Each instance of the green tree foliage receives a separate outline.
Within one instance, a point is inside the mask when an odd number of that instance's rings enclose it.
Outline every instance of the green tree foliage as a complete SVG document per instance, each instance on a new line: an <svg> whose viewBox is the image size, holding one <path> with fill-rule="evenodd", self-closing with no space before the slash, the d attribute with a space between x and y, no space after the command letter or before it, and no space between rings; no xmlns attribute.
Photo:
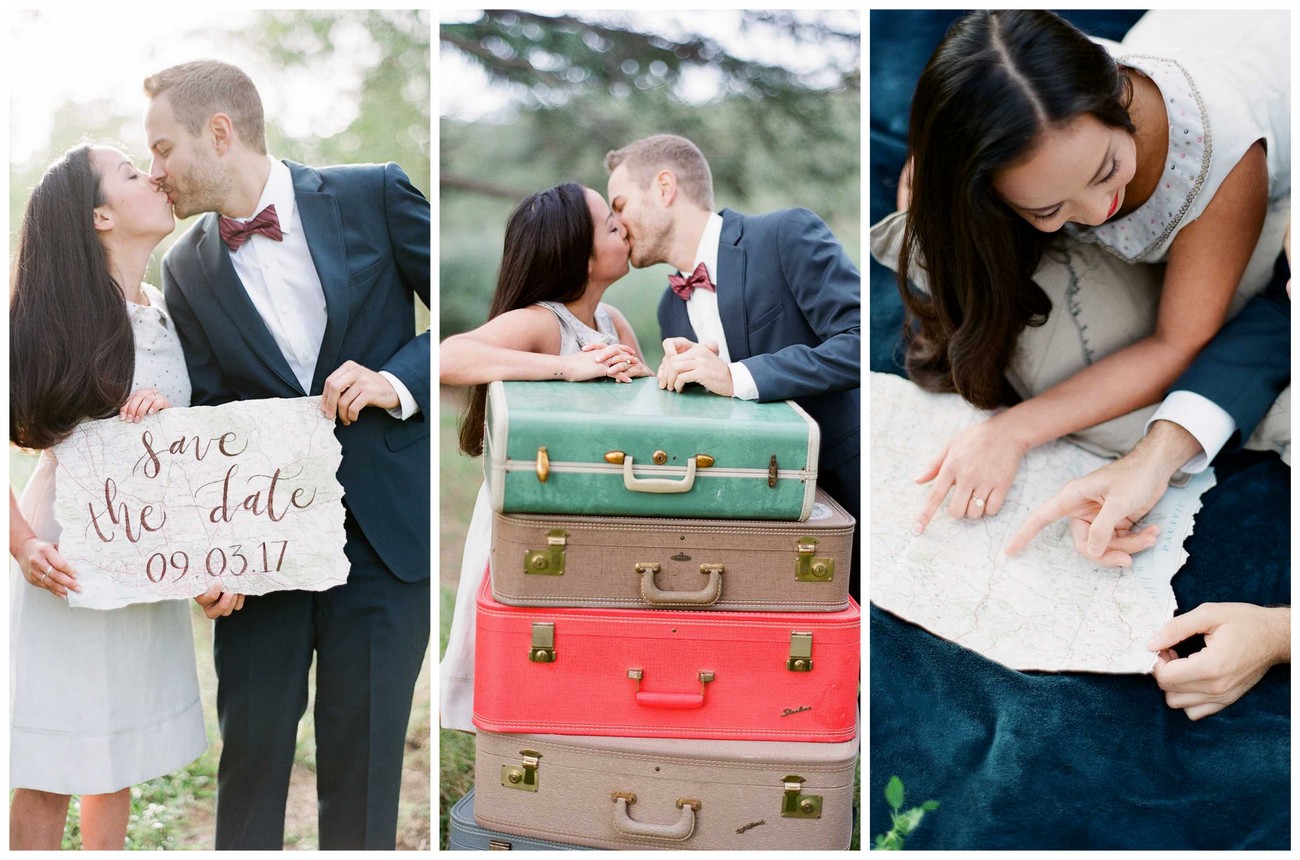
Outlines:
<svg viewBox="0 0 1300 860"><path fill-rule="evenodd" d="M278 73L289 75L307 74L325 64L351 64L357 68L355 89L334 95L338 112L352 118L343 130L327 134L308 132L286 133L275 116L267 116L268 145L276 156L312 164L394 161L402 165L417 188L431 194L430 135L430 35L427 11L372 10L364 11L263 11L246 27L203 33L195 56L226 57L231 46L254 46L258 54L271 58ZM101 100L83 102L74 97L51 107L52 126L47 145L22 164L11 164L10 189L11 256L15 252L22 213L30 190L50 162L82 140L117 142L141 164L147 166L141 123L145 100L142 90L137 90L112 103ZM147 277L158 284L157 260L187 225L183 224L161 247ZM275 81L258 81L263 90L275 86Z"/></svg>
<svg viewBox="0 0 1300 860"><path fill-rule="evenodd" d="M640 137L663 132L685 135L701 146L713 170L716 205L750 213L801 205L820 214L857 260L860 228L860 73L857 51L826 51L827 43L856 47L859 33L838 30L823 18L806 13L742 12L741 26L790 38L800 56L799 70L747 60L728 52L715 40L691 32L670 36L605 19L489 10L472 22L441 25L440 43L482 67L496 86L508 87L515 107L507 115L467 122L444 117L440 123L441 273L440 337L478 326L486 318L508 212L527 194L572 179L604 192L607 176L603 166L605 153ZM657 360L656 325L654 309L665 282L661 268L632 273L610 289L609 300L627 314L651 360ZM685 98L687 75L713 74L718 82L715 97L704 103ZM810 56L823 60L811 70L801 61ZM853 62L833 59L848 54Z"/></svg>

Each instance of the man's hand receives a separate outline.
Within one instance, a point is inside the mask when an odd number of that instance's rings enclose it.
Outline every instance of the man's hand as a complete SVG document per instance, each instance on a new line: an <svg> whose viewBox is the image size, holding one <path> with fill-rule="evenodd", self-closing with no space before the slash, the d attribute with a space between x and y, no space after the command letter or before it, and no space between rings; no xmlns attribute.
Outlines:
<svg viewBox="0 0 1300 860"><path fill-rule="evenodd" d="M729 365L720 358L718 344L711 342L700 345L679 337L665 339L663 343L664 357L658 370L658 383L660 388L682 391L687 383L694 382L702 385L712 393L728 397L733 396L734 388Z"/></svg>
<svg viewBox="0 0 1300 860"><path fill-rule="evenodd" d="M1122 458L1065 485L1062 490L1031 514L1004 548L1008 556L1020 551L1044 528L1059 519L1069 517L1076 550L1090 559L1106 566L1128 567L1132 565L1132 555L1155 545L1158 528L1153 526L1134 533L1130 528L1154 506L1166 489L1169 479L1180 466L1201 450L1194 437L1178 424L1158 420L1133 450Z"/></svg>
<svg viewBox="0 0 1300 860"><path fill-rule="evenodd" d="M374 406L387 410L396 409L400 404L398 394L388 380L377 372L347 360L325 380L321 401L321 410L326 417L333 420L337 414L345 426L356 420L361 410L368 406Z"/></svg>
<svg viewBox="0 0 1300 860"><path fill-rule="evenodd" d="M1216 713L1234 702L1254 686L1273 665L1290 662L1290 607L1265 607L1241 603L1206 603L1167 622L1146 647L1159 653L1154 675L1169 707L1184 710L1193 721ZM1179 657L1173 646L1196 634L1204 634L1205 648L1184 658Z"/></svg>
<svg viewBox="0 0 1300 860"><path fill-rule="evenodd" d="M242 608L244 604L244 594L223 593L221 583L217 582L212 585L207 592L193 598L202 608L207 618L212 619L222 616L228 616Z"/></svg>

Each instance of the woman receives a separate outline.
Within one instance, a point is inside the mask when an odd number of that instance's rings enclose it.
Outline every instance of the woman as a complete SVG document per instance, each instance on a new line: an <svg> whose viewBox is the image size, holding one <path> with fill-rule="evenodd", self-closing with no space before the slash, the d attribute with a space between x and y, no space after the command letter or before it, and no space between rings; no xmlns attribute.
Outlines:
<svg viewBox="0 0 1300 860"><path fill-rule="evenodd" d="M440 381L444 384L476 386L460 425L460 450L473 457L482 454L487 383L496 380L584 380L612 378L621 382L653 374L645 365L634 334L620 311L600 301L607 288L628 272L628 247L623 229L599 193L570 182L531 196L514 209L507 225L501 265L487 323L472 331L447 338L440 346ZM487 565L491 536L491 512L485 486L479 492L466 540L451 631L441 668L441 726L472 732L473 664L475 598Z"/></svg>
<svg viewBox="0 0 1300 860"><path fill-rule="evenodd" d="M175 228L169 200L118 149L81 145L48 169L27 204L15 267L10 307L11 443L43 452L19 503L11 491L10 550L15 562L10 592L11 777L10 848L55 850L61 845L70 795L81 795L80 829L86 849L122 849L126 833L131 785L177 770L204 752L206 740L197 683L188 605L179 601L136 605L109 611L68 608L67 592L80 590L75 572L58 552L59 528L53 513L56 462L49 448L67 437L81 420L112 416L131 421L171 405L188 405L190 388L183 355L160 291L141 282L154 247Z"/></svg>
<svg viewBox="0 0 1300 860"><path fill-rule="evenodd" d="M1260 234L1270 196L1289 189L1289 107L1267 100L1288 77L1264 64L1244 62L1225 46L1218 67L1198 55L1177 60L1121 54L1122 62L1051 12L975 12L954 24L917 82L909 134L910 161L900 184L900 206L909 207L899 264L899 285L909 317L908 370L913 379L929 390L954 391L981 408L1004 406L1014 398L1004 375L1023 329L1044 322L1052 304L1031 278L1045 251L1062 227L1077 240L1097 243L1128 262L1167 263L1155 330L1135 343L1079 369L1073 377L957 434L917 480L936 481L913 531L920 534L951 488L950 513L958 518L997 514L1026 450L1155 402L1221 325ZM930 294L921 295L908 286L908 273L924 268ZM1262 57L1286 57L1284 49L1258 51Z"/></svg>

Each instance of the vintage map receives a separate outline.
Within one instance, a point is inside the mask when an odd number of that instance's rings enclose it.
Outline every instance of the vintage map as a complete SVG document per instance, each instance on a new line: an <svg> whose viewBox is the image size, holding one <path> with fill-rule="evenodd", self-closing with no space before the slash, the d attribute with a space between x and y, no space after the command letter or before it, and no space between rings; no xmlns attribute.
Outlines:
<svg viewBox="0 0 1300 860"><path fill-rule="evenodd" d="M1215 483L1211 469L1194 476L1184 488L1172 488L1142 522L1162 525L1158 545L1135 556L1132 569L1105 568L1091 563L1075 551L1065 521L1048 527L1020 554L1009 558L1000 550L1033 510L1057 492L1067 481L1096 469L1108 461L1060 440L1030 451L997 517L953 520L943 504L922 536L912 536L911 528L930 488L913 482L949 438L964 427L988 416L955 396L931 394L895 375L875 373L871 376L871 497L870 599L881 608L1016 670L1148 673L1156 660L1144 645L1177 608L1169 581L1187 559L1182 545L1191 531L1201 495Z"/></svg>
<svg viewBox="0 0 1300 860"><path fill-rule="evenodd" d="M319 397L235 402L220 407L168 408L137 423L109 419L84 423L53 451L57 461L55 515L61 527L60 550L76 572L83 593L69 592L69 605L106 609L133 603L197 596L219 581L223 591L255 595L283 589L323 590L346 581L350 566L344 552L343 491L335 476L343 456L331 422L319 412Z"/></svg>

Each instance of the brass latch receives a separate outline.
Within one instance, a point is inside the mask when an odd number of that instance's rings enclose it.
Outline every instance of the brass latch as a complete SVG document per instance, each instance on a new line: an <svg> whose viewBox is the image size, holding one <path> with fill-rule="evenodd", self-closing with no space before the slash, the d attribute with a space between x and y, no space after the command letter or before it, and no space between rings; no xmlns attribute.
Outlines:
<svg viewBox="0 0 1300 860"><path fill-rule="evenodd" d="M547 539L548 548L541 550L525 550L524 569L525 574L542 575L563 575L565 567L565 550L567 539L567 532L561 529L553 529L548 532Z"/></svg>
<svg viewBox="0 0 1300 860"><path fill-rule="evenodd" d="M781 813L782 817L806 819L819 819L821 816L823 801L822 795L806 795L802 793L802 785L805 781L802 777L795 775L787 775L784 779L784 796Z"/></svg>
<svg viewBox="0 0 1300 860"><path fill-rule="evenodd" d="M542 663L556 662L557 657L554 645L554 623L548 622L534 622L532 626L532 640L528 658L531 662Z"/></svg>
<svg viewBox="0 0 1300 860"><path fill-rule="evenodd" d="M772 454L770 458L768 470L768 484L769 488L775 488L777 484L778 467L776 454Z"/></svg>
<svg viewBox="0 0 1300 860"><path fill-rule="evenodd" d="M807 672L812 670L813 664L811 653L813 640L813 634L809 632L791 632L790 655L786 664L788 670L798 672Z"/></svg>
<svg viewBox="0 0 1300 860"><path fill-rule="evenodd" d="M507 851L512 850L512 844L508 842L500 840L489 840L488 847L488 851L498 850Z"/></svg>
<svg viewBox="0 0 1300 860"><path fill-rule="evenodd" d="M538 792L538 774L540 753L533 750L525 749L520 752L522 763L518 765L502 765L501 776L501 784L505 787L528 792Z"/></svg>
<svg viewBox="0 0 1300 860"><path fill-rule="evenodd" d="M623 465L625 458L625 453L621 451L611 451L604 454L604 459L609 463L615 465Z"/></svg>
<svg viewBox="0 0 1300 860"><path fill-rule="evenodd" d="M814 556L817 540L812 537L804 537L799 540L797 546L799 556L796 561L795 576L797 582L829 582L833 580L834 572L834 560L829 557L818 557Z"/></svg>
<svg viewBox="0 0 1300 860"><path fill-rule="evenodd" d="M539 482L544 483L548 480L550 466L548 453L545 446L539 446L536 462L536 472Z"/></svg>

